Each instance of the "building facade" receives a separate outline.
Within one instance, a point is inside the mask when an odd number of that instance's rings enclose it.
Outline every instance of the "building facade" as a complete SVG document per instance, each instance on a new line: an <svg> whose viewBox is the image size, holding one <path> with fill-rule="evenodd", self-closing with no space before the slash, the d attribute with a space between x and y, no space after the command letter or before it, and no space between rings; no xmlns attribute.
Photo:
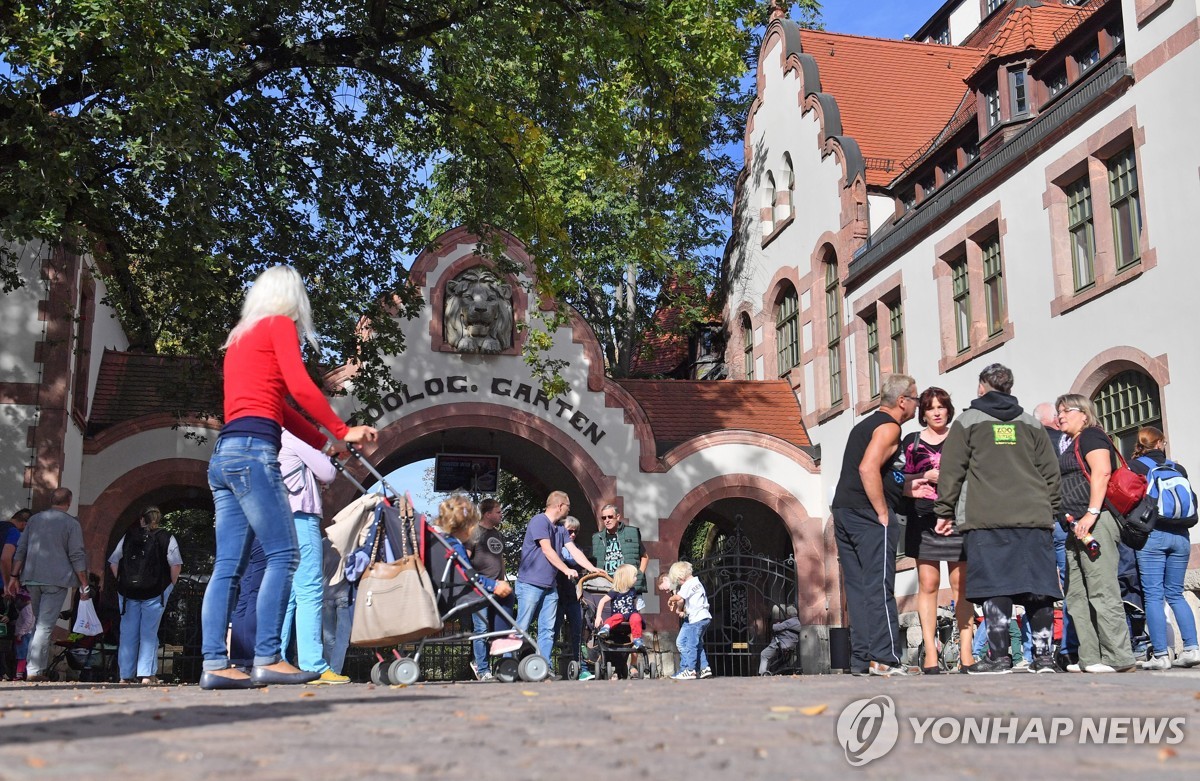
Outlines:
<svg viewBox="0 0 1200 781"><path fill-rule="evenodd" d="M745 136L745 166L735 201L734 233L725 256L730 376L787 381L796 394L822 470L824 507L810 509L825 518L851 426L877 406L881 377L893 371L912 374L920 387L942 386L961 410L974 398L979 370L996 360L1014 369L1014 392L1028 409L1071 391L1094 399L1105 427L1128 454L1139 425L1159 425L1167 434L1171 455L1184 464L1200 463L1200 415L1187 400L1200 378L1190 339L1197 325L1190 289L1192 248L1188 219L1200 201L1200 149L1191 130L1200 110L1189 95L1200 72L1200 19L1194 1L1098 0L1077 4L1048 0L951 0L910 40L888 40L801 29L778 12L764 38ZM910 561L902 561L898 594L903 612L917 589Z"/></svg>

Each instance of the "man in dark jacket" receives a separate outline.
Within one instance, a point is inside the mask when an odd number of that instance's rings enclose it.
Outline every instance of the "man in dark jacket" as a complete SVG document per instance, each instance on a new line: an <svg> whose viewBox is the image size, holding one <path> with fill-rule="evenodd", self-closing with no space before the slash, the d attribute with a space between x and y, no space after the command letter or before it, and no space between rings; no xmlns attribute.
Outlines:
<svg viewBox="0 0 1200 781"><path fill-rule="evenodd" d="M935 512L938 518L937 532L949 535L955 526L963 533L968 563L966 597L982 607L987 624L990 653L967 669L968 674L992 674L1012 672L1012 659L1009 648L1009 628L1014 602L1025 606L1031 630L1035 657L1031 672L1055 672L1051 651L1054 601L1061 598L1051 530L1060 505L1058 457L1041 422L1023 410L1011 394L1013 372L1001 364L991 364L980 373L977 397L966 412L956 417L943 447ZM966 491L964 517L954 517L961 493Z"/></svg>
<svg viewBox="0 0 1200 781"><path fill-rule="evenodd" d="M621 564L630 564L638 568L639 574L635 586L639 593L646 593L645 573L649 559L642 542L639 529L623 523L621 514L616 505L606 504L600 509L599 518L601 529L593 537L593 561L611 577Z"/></svg>

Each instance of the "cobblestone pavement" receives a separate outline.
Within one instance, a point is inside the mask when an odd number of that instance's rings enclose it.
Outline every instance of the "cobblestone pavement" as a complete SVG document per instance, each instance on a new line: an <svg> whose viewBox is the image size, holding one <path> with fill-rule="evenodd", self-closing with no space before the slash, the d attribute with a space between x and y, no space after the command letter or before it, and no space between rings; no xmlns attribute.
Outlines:
<svg viewBox="0 0 1200 781"><path fill-rule="evenodd" d="M252 691L208 692L192 687L0 683L0 778L5 779L348 779L654 779L1035 778L1195 778L1200 770L1200 670L1118 675L948 675L887 680L844 676L590 682L416 684L412 686L273 687ZM892 698L900 732L893 751L861 767L851 767L837 733L838 716L849 703L881 695ZM1183 717L1181 743L1096 745L1078 742L1083 718ZM931 736L952 740L955 722L934 723L918 746L910 719L923 723L932 716L1018 719L1014 736L998 733L1001 745L938 744ZM1073 731L1054 745L1040 744L1035 733L1025 745L1015 745L1032 717L1069 719Z"/></svg>

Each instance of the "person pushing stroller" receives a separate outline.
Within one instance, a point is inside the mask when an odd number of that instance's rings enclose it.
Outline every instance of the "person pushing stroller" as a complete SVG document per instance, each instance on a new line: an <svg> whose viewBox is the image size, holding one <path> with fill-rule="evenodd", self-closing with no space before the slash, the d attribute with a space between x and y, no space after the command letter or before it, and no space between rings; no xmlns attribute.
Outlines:
<svg viewBox="0 0 1200 781"><path fill-rule="evenodd" d="M785 659L799 642L802 627L798 617L797 608L793 605L788 605L784 614L780 606L776 605L772 607L772 617L777 621L772 624L773 638L760 655L760 665L758 675L763 676L772 675L771 669L773 660L777 657Z"/></svg>
<svg viewBox="0 0 1200 781"><path fill-rule="evenodd" d="M624 622L629 622L632 642L634 649L642 649L643 620L638 608L639 595L636 586L639 574L638 569L632 565L626 564L617 568L613 576L613 587L599 602L596 609L595 625L598 629L597 636L603 638L607 637L612 629ZM613 611L607 620L602 619L605 607L611 602Z"/></svg>

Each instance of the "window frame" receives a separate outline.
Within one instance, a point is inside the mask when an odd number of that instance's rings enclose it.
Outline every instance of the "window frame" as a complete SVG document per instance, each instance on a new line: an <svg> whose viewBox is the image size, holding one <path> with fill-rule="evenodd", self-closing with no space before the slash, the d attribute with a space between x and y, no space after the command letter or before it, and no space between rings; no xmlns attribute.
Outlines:
<svg viewBox="0 0 1200 781"><path fill-rule="evenodd" d="M1001 243L998 235L992 235L979 242L982 260L983 278L983 294L987 335L989 339L1003 332L1007 317L1003 262Z"/></svg>
<svg viewBox="0 0 1200 781"><path fill-rule="evenodd" d="M889 336L891 344L893 373L905 373L907 366L907 355L904 340L903 305L902 299L898 295L894 300L885 304L888 311L889 321Z"/></svg>
<svg viewBox="0 0 1200 781"><path fill-rule="evenodd" d="M1030 81L1027 68L1022 67L1018 69L1008 71L1009 100L1010 116L1014 118L1026 116L1030 113L1030 102L1029 87Z"/></svg>
<svg viewBox="0 0 1200 781"><path fill-rule="evenodd" d="M842 304L837 259L823 261L825 265L825 283L824 287L826 308L827 346L829 365L830 406L835 406L842 401L844 394L841 375L841 348L842 336L841 309Z"/></svg>
<svg viewBox="0 0 1200 781"><path fill-rule="evenodd" d="M971 315L971 308L968 261L965 256L950 263L951 275L952 304L956 333L956 342L957 354L961 354L971 349L970 333Z"/></svg>
<svg viewBox="0 0 1200 781"><path fill-rule="evenodd" d="M877 316L873 315L865 319L866 333L867 365L869 398L873 400L878 398L881 390L882 370L879 335L879 320Z"/></svg>
<svg viewBox="0 0 1200 781"><path fill-rule="evenodd" d="M754 359L753 326L748 315L744 313L740 319L741 332L743 341L744 380L755 381L756 368Z"/></svg>
<svg viewBox="0 0 1200 781"><path fill-rule="evenodd" d="M1135 149L1132 145L1121 150L1107 160L1105 165L1109 184L1109 200L1113 227L1114 257L1118 274L1141 262L1142 221ZM1131 237L1130 245L1131 255L1126 259L1122 240L1124 224L1132 220L1132 224L1128 226ZM1133 202L1125 218L1120 217L1122 206L1126 206L1129 202ZM1128 161L1128 166L1121 171L1121 164ZM1124 189L1119 191L1118 186L1124 180Z"/></svg>
<svg viewBox="0 0 1200 781"><path fill-rule="evenodd" d="M1092 199L1090 175L1086 172L1064 187L1067 199L1067 225L1072 263L1072 283L1074 292L1078 293L1088 289L1094 285L1096 280L1096 244L1094 210ZM1080 259L1081 246L1086 248L1087 258ZM1086 278L1080 272L1086 272Z"/></svg>
<svg viewBox="0 0 1200 781"><path fill-rule="evenodd" d="M783 377L799 364L799 298L796 290L789 284L777 301L775 309L777 362L778 376ZM786 366L784 361L791 361Z"/></svg>
<svg viewBox="0 0 1200 781"><path fill-rule="evenodd" d="M990 131L997 127L1001 122L1000 94L998 80L993 82L988 86L983 88L982 92L984 105L984 113L985 130Z"/></svg>

